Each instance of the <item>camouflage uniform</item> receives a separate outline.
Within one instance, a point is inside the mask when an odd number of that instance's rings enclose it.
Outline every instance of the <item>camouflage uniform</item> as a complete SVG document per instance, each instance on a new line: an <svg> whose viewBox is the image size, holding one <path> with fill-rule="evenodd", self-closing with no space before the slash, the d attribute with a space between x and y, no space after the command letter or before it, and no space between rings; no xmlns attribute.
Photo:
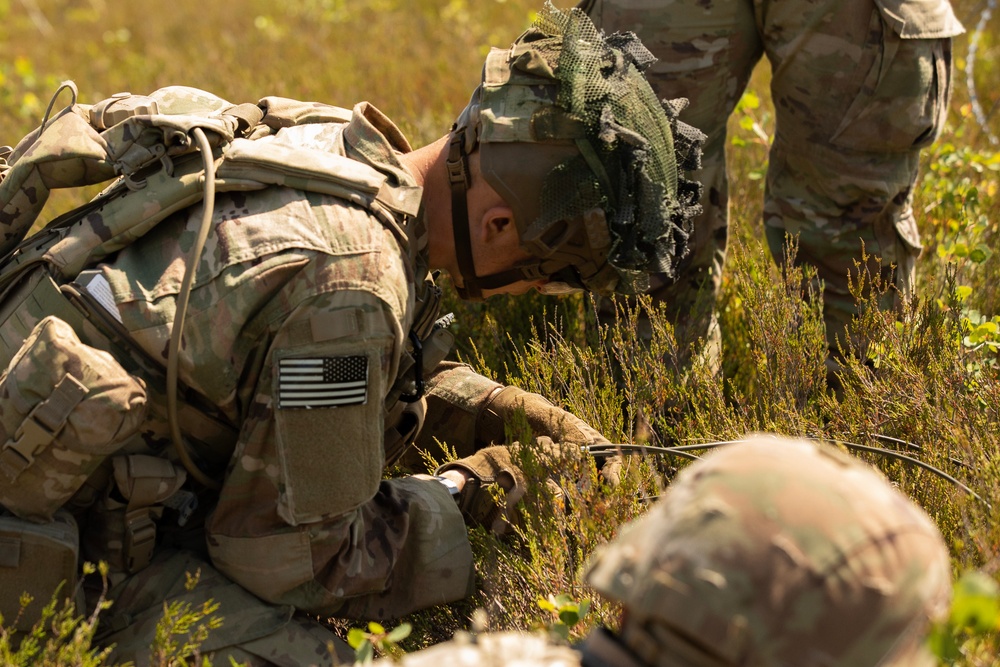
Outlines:
<svg viewBox="0 0 1000 667"><path fill-rule="evenodd" d="M551 646L537 636L508 633L455 640L405 657L400 663L406 667L437 665L550 665L695 667L793 665L835 667L913 666L935 664L923 642L929 623L946 615L950 596L950 559L942 537L929 517L870 467L832 447L804 441L756 435L745 442L728 446L683 470L660 502L594 555L585 580L606 598L621 603L625 612L619 633L601 629L591 633L573 655L567 647Z"/></svg>
<svg viewBox="0 0 1000 667"><path fill-rule="evenodd" d="M465 597L473 589L473 562L464 522L485 506L491 480L459 487L422 475L382 480L385 464L396 460L427 416L422 443L439 437L463 457L504 438L504 425L518 412L555 453L604 440L586 424L537 395L487 380L461 365L440 363L448 347L434 336L439 294L428 283L428 223L438 234L450 225L463 286L494 290L526 281L544 288L627 292L650 271L670 271L682 255L698 189L678 173L696 160L701 135L677 122L675 105L662 106L641 73L653 59L632 35L605 39L582 12L563 13L549 4L513 47L490 52L482 83L447 141L425 147L445 169L426 182L451 192L451 207L424 193L400 156L411 149L396 127L368 103L349 110L274 98L238 106L194 89L164 89L147 96L118 95L90 107L74 103L53 115L12 150L0 150L0 252L0 339L2 359L29 359L1 390L35 389L33 399L0 411L9 438L0 445L0 501L21 520L21 534L40 538L34 522L54 522L53 511L69 508L80 523L80 554L69 521L50 542L51 561L108 560L114 604L98 640L119 645L115 658L145 664L155 618L165 601L196 603L212 596L232 629L210 646L216 654L291 665L322 654L331 633L293 612L359 618L390 617ZM515 214L514 240L532 257L488 276L477 276L467 215L473 173L538 215ZM101 194L22 242L52 189L112 181ZM25 581L40 570L0 535L0 560ZM117 419L95 433L79 426L98 407ZM103 364L113 371L107 406L94 376ZM189 592L179 574L194 566L205 577ZM53 314L69 331L38 333ZM68 358L44 353L58 339ZM37 506L24 507L21 482ZM91 374L77 360L96 358ZM524 172L525 155L541 173ZM31 359L45 368L34 381Z"/></svg>
<svg viewBox="0 0 1000 667"><path fill-rule="evenodd" d="M417 311L418 283L426 273L424 248L410 249L391 226L343 198L279 186L251 192L225 192L216 196L210 235L196 272L179 359L183 407L180 428L201 443L194 453L201 467L228 466L220 491L188 492L187 473L173 458L161 381L133 356L164 364L187 254L199 230L200 207L184 208L106 260L80 274L69 291L97 295L105 284L104 308L91 309L116 320L96 328L90 319L52 319L38 293L5 307L0 332L6 350L22 348L1 384L3 431L9 436L0 467L18 460L10 446L25 415L65 375L81 379L92 392L82 403L69 401L59 442L62 447L38 451L50 459L40 471L32 463L0 500L31 520L46 521L65 503L81 523L81 558L111 563L112 609L102 622L101 644L117 643L115 659L148 663L148 649L165 601L218 601L227 627L205 650L260 664L294 665L323 660L334 634L294 612L367 618L395 616L467 596L474 585L473 560L461 511L446 486L426 475L383 480L385 431L396 423L387 399L399 376L413 375L401 360ZM374 167L418 199L421 191L396 155L411 149L396 127L374 107L362 102L339 123L317 123L280 129L271 145L319 147ZM428 396L416 405L444 410L458 431L428 431L468 454L473 451L478 410L503 387L460 364L443 364L430 376ZM301 365L320 364L331 383L344 383L331 404L293 396ZM121 330L139 351L114 358L92 346ZM194 591L185 591L183 572L200 568L203 578ZM28 484L37 509L14 497ZM71 400L78 385L63 383Z"/></svg>
<svg viewBox="0 0 1000 667"><path fill-rule="evenodd" d="M399 664L405 667L435 667L443 665L450 667L502 667L508 665L516 665L526 667L580 667L581 654L569 647L552 643L543 635L512 632L483 634L475 637L463 632L458 634L452 640L405 656L397 663L390 661L375 663L385 667L392 664Z"/></svg>
<svg viewBox="0 0 1000 667"><path fill-rule="evenodd" d="M605 31L633 30L660 60L651 66L650 82L661 97L688 97L691 103L680 118L707 133L702 170L694 176L703 183L704 213L696 223L693 248L677 284L662 280L651 292L666 303L690 341L706 336L720 282L728 235L728 186L726 172L726 125L757 63L765 54L771 66L771 92L777 117L765 185L764 216L765 233L773 258L782 261L786 235L799 236L797 260L814 265L822 279L828 342L833 346L856 310L846 277L865 251L882 262L869 261L869 269L893 282L904 294L912 288L915 260L922 248L912 206L920 150L938 137L946 116L951 89L951 37L964 31L946 0L804 0L784 3L762 0L665 2L661 0L591 0L581 3Z"/></svg>
<svg viewBox="0 0 1000 667"><path fill-rule="evenodd" d="M227 193L216 200L212 234L199 268L186 323L180 370L182 380L241 429L216 506L204 528L211 563L224 575L267 602L321 614L368 618L400 615L427 606L461 599L471 592L474 565L462 517L447 489L437 481L410 477L383 481L383 401L398 374L401 353L414 316L416 269L392 232L361 208L334 197L280 188L252 194ZM174 315L174 304L185 255L198 224L199 212L192 208L167 220L99 269L110 285L124 327L147 353L162 360ZM361 103L336 138L324 140L352 158L370 163L406 185L414 184L393 153L410 149L391 122L370 106ZM317 360L334 366L365 365L362 396L339 407L285 405L278 393L294 379L285 366L298 360ZM498 385L456 366L453 376L475 376L474 389L487 394ZM142 450L160 450L167 444L149 429ZM300 143L297 127L287 129L277 139Z"/></svg>

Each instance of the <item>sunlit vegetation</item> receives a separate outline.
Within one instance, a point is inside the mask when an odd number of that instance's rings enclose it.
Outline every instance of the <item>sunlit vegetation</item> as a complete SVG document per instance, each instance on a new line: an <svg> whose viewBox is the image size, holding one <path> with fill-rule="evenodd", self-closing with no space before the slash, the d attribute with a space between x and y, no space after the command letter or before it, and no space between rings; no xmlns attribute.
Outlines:
<svg viewBox="0 0 1000 667"><path fill-rule="evenodd" d="M766 65L756 71L750 90L731 119L731 245L720 303L724 372L715 374L699 360L681 365L669 321L652 307L652 341L640 344L634 312L625 308L615 327L600 327L585 297L504 299L466 306L449 293L461 358L500 379L549 396L598 428L613 442L686 445L738 438L751 431L770 431L888 449L918 459L956 478L966 490L912 464L870 452L857 453L879 467L937 521L952 550L957 584L954 612L930 640L943 665L1000 665L1000 616L997 587L1000 553L1000 261L995 250L1000 232L1000 110L1000 17L985 22L969 59L969 35L956 39L955 95L945 134L925 153L915 205L925 248L919 263L919 296L895 314L864 306L840 378L839 397L827 387L820 307L798 268L781 273L766 252L760 220L768 138L773 130ZM94 103L118 91L146 92L174 83L204 88L236 103L277 95L347 106L368 99L395 120L416 146L445 133L478 82L483 56L490 45L505 46L528 25L536 0L243 0L239 2L68 0L0 0L0 143L12 144L38 124L60 80L75 80L83 103ZM478 530L471 534L479 562L479 593L470 601L409 616L410 634L371 625L351 636L366 653L415 649L469 627L476 608L484 608L490 629L553 627L552 617L571 609L557 634L577 638L598 622L615 624L616 609L592 595L578 576L589 553L663 490L684 459L665 455L633 458L622 484L613 490L601 484L591 461L568 462L562 478L569 510L556 512L544 494L527 507L524 534L500 541ZM103 664L103 654L88 648L94 621L55 607L50 612L49 638L74 644L76 660L46 664ZM986 2L957 1L958 14L970 30L978 25ZM89 193L71 192L52 197L44 219L85 200ZM202 628L211 610L172 610ZM0 633L0 656L16 655ZM860 275L877 292L888 287ZM348 636L350 627L331 621Z"/></svg>

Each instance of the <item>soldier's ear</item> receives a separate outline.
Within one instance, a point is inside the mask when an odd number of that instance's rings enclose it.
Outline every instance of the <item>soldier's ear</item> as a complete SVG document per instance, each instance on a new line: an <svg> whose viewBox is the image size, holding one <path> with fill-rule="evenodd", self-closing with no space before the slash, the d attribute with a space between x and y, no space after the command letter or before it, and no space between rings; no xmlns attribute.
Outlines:
<svg viewBox="0 0 1000 667"><path fill-rule="evenodd" d="M509 206L503 205L498 205L490 208L484 212L480 223L482 235L485 242L494 246L505 246L513 242L513 247L519 247L519 238L516 226L514 223L513 212Z"/></svg>

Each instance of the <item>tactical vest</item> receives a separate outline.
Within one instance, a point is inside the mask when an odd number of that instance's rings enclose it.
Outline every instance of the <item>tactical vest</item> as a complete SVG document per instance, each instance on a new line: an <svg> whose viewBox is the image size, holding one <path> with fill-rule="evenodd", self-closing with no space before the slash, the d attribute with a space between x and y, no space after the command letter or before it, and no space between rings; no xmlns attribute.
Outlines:
<svg viewBox="0 0 1000 667"><path fill-rule="evenodd" d="M171 392L164 363L147 355L93 295L73 284L83 271L135 241L173 213L197 203L215 191L249 191L281 186L331 195L361 206L392 232L417 271L417 309L397 378L386 399L385 444L387 465L398 459L423 424L423 378L447 355L453 339L438 316L440 292L429 275L418 247L427 240L418 214L421 188L394 185L386 174L342 155L314 148L279 145L269 140L280 128L309 123L348 123L353 112L338 107L269 96L256 104L234 105L203 91L181 87L164 88L147 96L120 94L93 106L76 104L76 86L67 81L54 96L69 88L73 103L49 119L52 103L41 126L12 148L0 149L0 270L0 367L6 368L20 354L29 336L38 346L36 326L47 315L69 324L83 348L109 352L128 374L142 379L150 395L149 406L161 406ZM65 493L27 510L11 498L31 496L33 487L23 481L45 475L30 471L59 440L83 400L73 393L81 378L44 378L52 394L36 391L38 403L0 446L0 502L24 520L50 521ZM190 451L196 468L222 471L236 442L238 429L196 392L178 382L176 388L177 422L184 424L182 449ZM185 474L132 458L114 469L143 501L125 503L134 520L123 528L123 570L135 570L150 558L155 535L150 533L157 506L171 500L140 490L135 479L156 478L159 488L180 489ZM23 241L53 189L107 183L111 183L89 203L63 214ZM86 451L92 466L74 472L84 492L90 483L95 497L107 480L86 480L107 452L93 448ZM0 531L0 585L7 565L16 569L15 556L4 557L4 534Z"/></svg>

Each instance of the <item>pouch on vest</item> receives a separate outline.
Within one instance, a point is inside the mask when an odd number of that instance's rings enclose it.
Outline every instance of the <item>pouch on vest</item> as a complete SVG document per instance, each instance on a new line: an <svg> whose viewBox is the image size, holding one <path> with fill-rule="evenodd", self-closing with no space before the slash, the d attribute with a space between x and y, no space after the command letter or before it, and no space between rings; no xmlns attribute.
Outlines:
<svg viewBox="0 0 1000 667"><path fill-rule="evenodd" d="M3 626L27 633L39 618L41 610L51 599L58 586L62 583L61 597L71 597L75 594L78 550L78 527L70 512L59 510L50 523L40 524L26 521L0 511L0 595L0 613L3 617ZM22 610L19 599L26 592L33 600Z"/></svg>
<svg viewBox="0 0 1000 667"><path fill-rule="evenodd" d="M146 567L152 558L156 540L156 523L162 516L165 502L175 497L194 495L181 489L187 478L186 472L166 459L145 455L117 455L112 458L114 481L103 500L96 504L88 514L88 528L83 539L84 558L89 561L106 561L115 573L134 573Z"/></svg>
<svg viewBox="0 0 1000 667"><path fill-rule="evenodd" d="M141 380L127 373L109 354L83 344L69 324L54 316L48 316L37 324L0 379L0 495L0 503L19 517L38 522L49 522L56 511L79 489L107 455L115 451L123 441L134 433L145 418L147 407L145 385Z"/></svg>

